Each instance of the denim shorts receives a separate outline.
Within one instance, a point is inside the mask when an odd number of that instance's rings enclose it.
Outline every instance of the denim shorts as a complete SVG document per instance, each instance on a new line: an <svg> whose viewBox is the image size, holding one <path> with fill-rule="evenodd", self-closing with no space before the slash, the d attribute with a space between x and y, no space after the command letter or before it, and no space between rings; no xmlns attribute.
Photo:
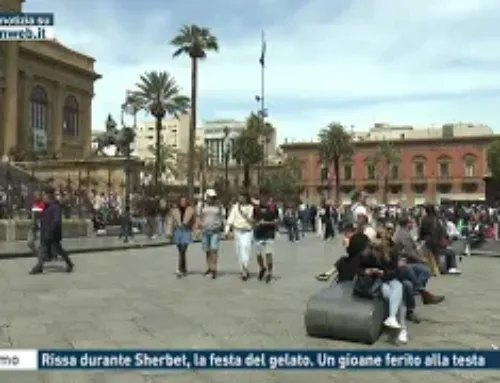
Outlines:
<svg viewBox="0 0 500 383"><path fill-rule="evenodd" d="M201 241L202 239L202 246L204 251L217 251L219 250L220 242L220 238L221 236L219 231L203 231Z"/></svg>

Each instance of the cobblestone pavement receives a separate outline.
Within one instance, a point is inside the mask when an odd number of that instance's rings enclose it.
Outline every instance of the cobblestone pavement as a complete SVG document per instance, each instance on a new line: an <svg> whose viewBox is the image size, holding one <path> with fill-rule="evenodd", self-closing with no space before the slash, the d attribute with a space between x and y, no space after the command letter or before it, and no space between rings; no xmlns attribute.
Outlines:
<svg viewBox="0 0 500 383"><path fill-rule="evenodd" d="M239 280L231 241L224 243L221 255L221 277L216 281L203 278L204 263L199 244L194 244L189 252L189 264L192 274L178 281L173 274L176 263L175 249L171 247L89 254L75 257L76 267L74 274L68 275L53 269L40 276L27 276L33 260L27 259L5 260L0 262L0 322L0 348L140 348L365 348L369 346L309 338L305 334L303 316L306 299L323 286L312 277L329 266L341 254L338 242L322 242L311 235L294 246L282 239L277 241L276 281L268 286L254 279L244 282ZM500 267L498 258L471 258L461 264L465 274L461 277L447 276L431 280L431 289L448 297L440 306L417 308L423 323L410 326L410 348L491 348L492 344L500 345L500 301L497 296ZM499 382L496 372L419 372L375 371L367 373L339 371L222 371L114 373L74 372L0 373L0 383L112 383L265 382L302 383L313 378L315 382L425 382ZM375 347L394 347L382 338Z"/></svg>

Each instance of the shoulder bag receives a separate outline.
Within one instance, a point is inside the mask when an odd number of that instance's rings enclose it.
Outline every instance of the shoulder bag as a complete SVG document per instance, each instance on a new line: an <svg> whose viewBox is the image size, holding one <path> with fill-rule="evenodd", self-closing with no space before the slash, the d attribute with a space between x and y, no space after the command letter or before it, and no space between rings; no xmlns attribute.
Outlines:
<svg viewBox="0 0 500 383"><path fill-rule="evenodd" d="M360 298L373 299L378 298L381 294L382 280L378 277L374 277L367 275L357 275L354 279L353 291L353 295Z"/></svg>

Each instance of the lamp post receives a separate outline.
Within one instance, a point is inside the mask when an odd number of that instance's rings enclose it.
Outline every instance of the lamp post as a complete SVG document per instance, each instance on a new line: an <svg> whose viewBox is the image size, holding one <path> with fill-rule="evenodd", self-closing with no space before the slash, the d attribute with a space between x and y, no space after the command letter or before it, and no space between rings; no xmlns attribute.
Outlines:
<svg viewBox="0 0 500 383"><path fill-rule="evenodd" d="M122 128L118 135L118 148L121 154L126 156L125 173L125 206L124 225L125 229L124 236L124 242L128 242L130 233L131 219L130 192L131 194L131 145L135 139L135 131L137 124L137 115L138 109L131 98L129 93L127 94L127 98L121 109L121 122ZM125 114L133 115L133 126L131 127L126 126L125 119Z"/></svg>
<svg viewBox="0 0 500 383"><path fill-rule="evenodd" d="M229 184L228 169L229 165L230 149L230 144L229 135L230 131L228 126L227 125L224 129L224 173L224 191L226 198L226 202L228 205L229 201Z"/></svg>

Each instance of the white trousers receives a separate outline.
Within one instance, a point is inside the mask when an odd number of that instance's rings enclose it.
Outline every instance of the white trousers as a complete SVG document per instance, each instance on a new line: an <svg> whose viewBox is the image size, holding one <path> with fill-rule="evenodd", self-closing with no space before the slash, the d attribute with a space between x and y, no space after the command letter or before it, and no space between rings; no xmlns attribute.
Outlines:
<svg viewBox="0 0 500 383"><path fill-rule="evenodd" d="M237 228L234 232L235 240L236 253L238 257L238 261L241 267L247 268L249 263L251 254L253 237L253 232L249 231L237 230Z"/></svg>

